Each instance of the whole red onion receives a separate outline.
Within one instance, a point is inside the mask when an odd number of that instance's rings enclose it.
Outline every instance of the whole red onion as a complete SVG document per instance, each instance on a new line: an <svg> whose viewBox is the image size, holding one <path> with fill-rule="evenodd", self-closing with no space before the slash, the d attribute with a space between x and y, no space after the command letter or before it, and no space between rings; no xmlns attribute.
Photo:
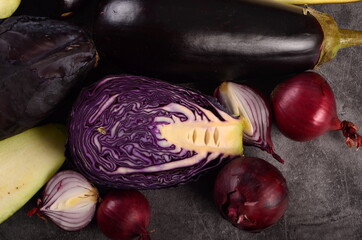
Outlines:
<svg viewBox="0 0 362 240"><path fill-rule="evenodd" d="M272 92L272 102L275 120L277 127L284 135L293 140L300 141L308 141L316 138L328 131L335 130L341 130L346 138L347 145L351 147L354 146L359 147L362 143L362 137L357 134L358 128L353 123L346 121L340 121L337 114L336 107L336 103L333 92L329 84L322 76L315 72L306 72L297 75L278 85Z"/></svg>
<svg viewBox="0 0 362 240"><path fill-rule="evenodd" d="M243 157L239 157L234 159L225 165L219 173L216 179L214 187L214 200L222 216L229 221L235 226L246 231L258 232L272 225L280 219L284 214L287 208L288 202L288 190L286 181L280 171L272 165L264 160L259 158Z"/></svg>
<svg viewBox="0 0 362 240"><path fill-rule="evenodd" d="M115 190L107 193L97 210L97 214L96 214L98 226L106 236L113 240L146 240L151 239L147 230L150 219L150 206L148 201L143 194L136 190Z"/></svg>

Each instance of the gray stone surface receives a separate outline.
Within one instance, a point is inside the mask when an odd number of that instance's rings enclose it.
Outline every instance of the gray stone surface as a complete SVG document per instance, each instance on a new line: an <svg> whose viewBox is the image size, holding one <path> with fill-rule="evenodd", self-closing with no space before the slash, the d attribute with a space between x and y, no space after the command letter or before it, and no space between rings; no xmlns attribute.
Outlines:
<svg viewBox="0 0 362 240"><path fill-rule="evenodd" d="M272 135L277 152L287 160L283 166L274 161L271 157L255 148L249 147L245 148L245 155L264 158L278 167L287 179L290 192L290 198L288 210L282 219L273 226L257 234L246 233L235 228L220 216L211 200L211 191L214 179L212 174L203 177L200 181L169 189L146 191L142 191L147 196L152 207L152 214L150 227L152 240L183 240L187 239L204 240L239 240L243 239L258 240L264 239L273 240L331 240L335 239L354 240L362 239L362 152L346 147L341 132L330 132L315 140L303 143L291 141L280 134L274 126ZM337 104L337 110L341 119L348 119L362 127L362 46L341 50L335 59L318 69L328 80L335 93ZM108 239L97 229L96 222L92 223L82 231L69 233L59 229L49 222L47 223L35 216L30 218L26 216L26 212L35 206L37 195L31 201L12 217L0 226L0 240L68 240ZM362 3L334 4L314 7L333 16L342 28L362 30Z"/></svg>

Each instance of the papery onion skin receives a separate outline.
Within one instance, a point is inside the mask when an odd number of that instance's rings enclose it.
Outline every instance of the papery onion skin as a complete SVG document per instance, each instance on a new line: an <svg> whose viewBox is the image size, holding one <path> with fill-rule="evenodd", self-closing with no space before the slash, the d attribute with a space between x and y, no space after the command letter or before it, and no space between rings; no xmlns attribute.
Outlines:
<svg viewBox="0 0 362 240"><path fill-rule="evenodd" d="M149 240L150 238L147 228L149 224L150 220L151 211L149 203L146 197L140 192L136 190L113 190L105 195L97 210L97 214L96 217L98 226L106 236L113 240L130 240L134 239L143 240Z"/></svg>
<svg viewBox="0 0 362 240"><path fill-rule="evenodd" d="M94 217L98 200L98 190L84 177L79 173L72 170L63 170L55 175L50 180L45 187L42 194L42 198L38 200L37 207L28 212L28 217L36 213L40 218L48 218L59 227L67 231L77 231L86 227Z"/></svg>
<svg viewBox="0 0 362 240"><path fill-rule="evenodd" d="M288 190L286 180L280 171L274 166L262 159L249 157L239 157L232 160L223 167L216 177L214 188L214 200L222 216L230 222L236 227L243 230L254 232L259 232L277 222L284 214L287 209L288 203Z"/></svg>
<svg viewBox="0 0 362 240"><path fill-rule="evenodd" d="M271 124L272 118L270 105L263 94L256 89L243 84L231 82L224 82L215 90L214 95L225 108L230 112L236 116L242 116L249 122L248 127L245 128L243 132L243 141L245 145L255 146L269 153L279 162L284 163L285 161L279 155L275 153L274 146L271 137Z"/></svg>
<svg viewBox="0 0 362 240"><path fill-rule="evenodd" d="M229 115L215 99L195 91L158 80L140 76L125 75L107 77L83 90L73 107L68 126L69 137L67 147L70 157L74 164L90 181L103 186L121 189L150 189L174 186L192 180L197 179L200 173L217 166L231 156L240 155L242 151L242 132L244 121Z"/></svg>
<svg viewBox="0 0 362 240"><path fill-rule="evenodd" d="M362 143L362 137L357 134L358 128L353 123L346 121L340 121L337 114L336 107L336 103L333 91L328 83L323 76L315 72L305 72L294 76L277 86L273 91L271 96L274 115L276 124L281 133L292 140L299 141L309 141L318 137L331 130L341 130L346 138L347 145L351 147L354 146L359 147Z"/></svg>

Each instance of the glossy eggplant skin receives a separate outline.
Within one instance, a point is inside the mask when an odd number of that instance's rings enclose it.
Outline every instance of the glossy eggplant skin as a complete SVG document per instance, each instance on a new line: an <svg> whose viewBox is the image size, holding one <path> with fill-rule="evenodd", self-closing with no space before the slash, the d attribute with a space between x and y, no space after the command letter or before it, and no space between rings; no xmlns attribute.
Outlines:
<svg viewBox="0 0 362 240"><path fill-rule="evenodd" d="M95 23L94 32L94 39L101 56L117 61L120 67L126 71L135 74L142 74L169 80L204 81L216 80L221 81L260 76L268 76L298 72L313 68L318 61L323 37L323 31L317 20L310 14L304 15L301 7L268 4L260 1L234 0L105 0L100 7Z"/></svg>
<svg viewBox="0 0 362 240"><path fill-rule="evenodd" d="M19 17L12 17L0 22L0 140L31 128L50 115L56 108L72 91L76 86L80 86L86 74L94 68L97 58L97 53L93 42L82 29L64 22L37 17L23 16Z"/></svg>

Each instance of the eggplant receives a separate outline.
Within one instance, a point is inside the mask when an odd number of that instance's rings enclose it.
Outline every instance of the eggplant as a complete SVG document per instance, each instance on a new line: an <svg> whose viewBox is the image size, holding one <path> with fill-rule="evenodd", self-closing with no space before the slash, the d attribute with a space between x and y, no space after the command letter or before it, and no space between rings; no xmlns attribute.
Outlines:
<svg viewBox="0 0 362 240"><path fill-rule="evenodd" d="M302 7L277 3L271 1L243 0L136 0L106 0L101 4L96 17L94 29L94 40L101 57L115 61L125 71L133 74L144 75L166 80L202 82L219 81L236 81L251 78L266 76L282 76L315 68L334 57L339 48L361 43L362 36L361 32L339 29L333 19L329 16L307 7Z"/></svg>
<svg viewBox="0 0 362 240"><path fill-rule="evenodd" d="M93 42L89 36L80 28L64 22L40 17L19 16L0 21L0 140L22 132L34 126L50 116L59 105L75 88L80 87L85 76L93 69L96 64L98 56Z"/></svg>
<svg viewBox="0 0 362 240"><path fill-rule="evenodd" d="M29 15L49 17L60 18L68 17L78 12L88 4L90 0L33 0L31 1L23 1L18 11L18 15Z"/></svg>

